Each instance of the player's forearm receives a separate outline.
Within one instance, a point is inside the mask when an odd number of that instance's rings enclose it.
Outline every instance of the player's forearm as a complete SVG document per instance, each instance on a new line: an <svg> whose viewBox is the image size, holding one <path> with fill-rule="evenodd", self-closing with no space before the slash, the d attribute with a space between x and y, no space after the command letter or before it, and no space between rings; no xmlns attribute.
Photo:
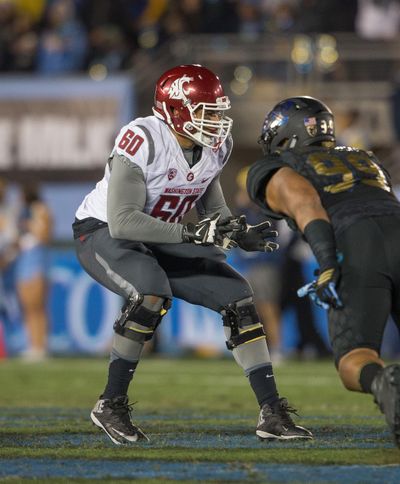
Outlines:
<svg viewBox="0 0 400 484"><path fill-rule="evenodd" d="M109 227L110 233L113 238L123 239L148 243L180 243L183 239L183 225L175 223L170 223L164 222L137 210L135 211L123 211L109 218Z"/></svg>
<svg viewBox="0 0 400 484"><path fill-rule="evenodd" d="M216 213L218 213L221 215L221 219L228 217L232 215L230 210L226 203L223 193L221 185L220 185L219 177L214 180L211 183L204 194L201 198L196 204L196 208L198 213L199 219L210 217Z"/></svg>
<svg viewBox="0 0 400 484"><path fill-rule="evenodd" d="M307 196L297 200L297 204L292 207L289 216L295 220L298 227L309 244L321 270L336 265L336 243L333 229L328 216L318 197L312 196L308 197Z"/></svg>
<svg viewBox="0 0 400 484"><path fill-rule="evenodd" d="M226 204L217 206L209 207L206 209L202 206L200 204L196 204L196 208L198 215L199 220L206 218L206 217L210 217L215 214L218 213L221 215L221 219L223 219L231 216L232 214L229 208Z"/></svg>
<svg viewBox="0 0 400 484"><path fill-rule="evenodd" d="M321 219L314 219L306 225L303 232L306 239L309 244L318 263L321 271L323 271L328 268L334 267L337 265L336 250L336 245L334 233L332 226L327 220Z"/></svg>

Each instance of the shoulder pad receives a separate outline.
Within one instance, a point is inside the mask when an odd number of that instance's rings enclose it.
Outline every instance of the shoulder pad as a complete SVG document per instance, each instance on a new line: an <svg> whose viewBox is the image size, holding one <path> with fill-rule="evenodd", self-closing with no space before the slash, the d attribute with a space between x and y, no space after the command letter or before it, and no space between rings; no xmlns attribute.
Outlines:
<svg viewBox="0 0 400 484"><path fill-rule="evenodd" d="M284 151L279 152L279 158L281 161L282 165L284 165L288 166L292 168L296 166L298 162L299 158L303 156L303 151L286 150L282 150Z"/></svg>
<svg viewBox="0 0 400 484"><path fill-rule="evenodd" d="M121 129L116 139L113 151L113 154L117 154L122 155L130 161L144 168L144 167L152 162L154 158L154 144L147 128L141 125L133 123L130 123Z"/></svg>

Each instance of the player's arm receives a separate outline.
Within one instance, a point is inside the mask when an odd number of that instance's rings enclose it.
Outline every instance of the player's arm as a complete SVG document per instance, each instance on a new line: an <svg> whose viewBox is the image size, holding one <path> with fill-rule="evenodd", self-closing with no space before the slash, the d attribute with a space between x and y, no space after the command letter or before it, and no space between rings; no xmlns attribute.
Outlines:
<svg viewBox="0 0 400 484"><path fill-rule="evenodd" d="M123 155L114 153L111 163L111 172L108 186L107 203L107 215L110 234L114 238L151 243L169 243L192 242L198 244L213 244L217 235L217 218L210 218L197 225L191 224L184 225L176 223L164 222L143 212L146 201L146 185L144 175L141 168Z"/></svg>
<svg viewBox="0 0 400 484"><path fill-rule="evenodd" d="M218 212L221 216L217 225L223 236L219 244L226 248L230 248L233 246L238 246L246 251L254 251L271 252L279 247L277 243L266 240L276 236L278 232L269 230L271 225L269 221L264 222L254 227L247 224L244 217L233 217L229 208L226 203L220 182L220 177L218 176L211 182L203 196L196 204L196 208L200 219L204 217L211 217Z"/></svg>
<svg viewBox="0 0 400 484"><path fill-rule="evenodd" d="M283 167L274 173L266 186L265 193L266 202L271 209L278 214L282 214L295 220L298 227L303 233L307 225L314 220L319 219L324 220L329 223L329 218L322 204L318 193L310 182L305 178L289 167Z"/></svg>
<svg viewBox="0 0 400 484"><path fill-rule="evenodd" d="M265 198L268 206L275 212L286 216L294 220L308 242L319 264L320 273L316 283L316 291L319 298L324 302L335 307L340 305L332 291L332 283L334 287L340 276L340 272L336 254L336 246L334 232L329 220L328 215L323 207L318 193L309 181L289 167L282 167L273 174L265 188Z"/></svg>
<svg viewBox="0 0 400 484"><path fill-rule="evenodd" d="M165 222L142 212L146 202L146 186L143 172L141 168L121 154L114 154L111 163L111 172L108 186L107 203L107 214L110 233L113 238L144 242L175 243L182 242L183 225Z"/></svg>
<svg viewBox="0 0 400 484"><path fill-rule="evenodd" d="M233 218L230 210L226 203L222 188L220 182L220 177L219 175L213 179L200 199L196 203L196 210L200 221L210 219L214 217L218 217L216 226L218 233L215 242L216 245L225 249L229 249L237 245L231 238L232 231L230 221Z"/></svg>
<svg viewBox="0 0 400 484"><path fill-rule="evenodd" d="M219 175L212 180L202 197L196 202L196 209L200 220L201 219L208 217L210 217L216 213L219 213L221 216L221 220L232 215L230 210L226 203L223 192L220 182L220 177Z"/></svg>

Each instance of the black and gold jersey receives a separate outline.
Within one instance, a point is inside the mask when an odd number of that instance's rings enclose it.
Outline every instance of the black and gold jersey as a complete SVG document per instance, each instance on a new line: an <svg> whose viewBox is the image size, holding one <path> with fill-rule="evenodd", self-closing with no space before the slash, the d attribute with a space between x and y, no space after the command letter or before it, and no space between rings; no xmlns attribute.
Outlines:
<svg viewBox="0 0 400 484"><path fill-rule="evenodd" d="M400 216L400 204L393 192L389 174L377 159L373 153L348 147L337 147L328 149L320 147L310 147L299 150L287 150L270 155L256 162L249 170L247 181L247 186L250 198L269 216L276 218L283 218L278 214L274 213L268 206L265 199L265 188L272 175L280 168L288 166L310 181L319 194L323 205L329 215L336 233L340 232L360 218L390 214L396 214Z"/></svg>

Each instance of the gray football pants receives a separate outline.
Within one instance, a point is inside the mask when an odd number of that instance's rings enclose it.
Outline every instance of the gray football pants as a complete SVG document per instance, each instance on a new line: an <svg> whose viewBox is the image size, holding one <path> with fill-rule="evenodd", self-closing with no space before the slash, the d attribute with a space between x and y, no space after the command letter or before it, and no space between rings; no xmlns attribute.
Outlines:
<svg viewBox="0 0 400 484"><path fill-rule="evenodd" d="M112 238L109 233L108 228L104 227L75 241L78 258L84 269L99 283L126 299L137 294L150 295L171 299L177 297L193 304L203 306L219 312L228 304L253 296L253 292L247 281L237 272L225 262L225 253L214 246L203 246L192 244L147 244Z"/></svg>
<svg viewBox="0 0 400 484"><path fill-rule="evenodd" d="M203 306L220 313L226 306L234 302L252 299L253 292L247 281L237 272L225 262L226 257L223 251L213 246L203 246L192 244L147 244L111 238L107 226L75 240L77 255L84 269L99 283L126 299L137 294L150 295L171 299L177 297L190 303ZM247 374L252 368L262 366L271 360L264 340L237 347L233 352L236 360ZM114 341L114 352L116 356L134 360L139 360L142 346L137 343L134 349L126 339L116 334ZM230 330L225 328L226 338L230 338Z"/></svg>

